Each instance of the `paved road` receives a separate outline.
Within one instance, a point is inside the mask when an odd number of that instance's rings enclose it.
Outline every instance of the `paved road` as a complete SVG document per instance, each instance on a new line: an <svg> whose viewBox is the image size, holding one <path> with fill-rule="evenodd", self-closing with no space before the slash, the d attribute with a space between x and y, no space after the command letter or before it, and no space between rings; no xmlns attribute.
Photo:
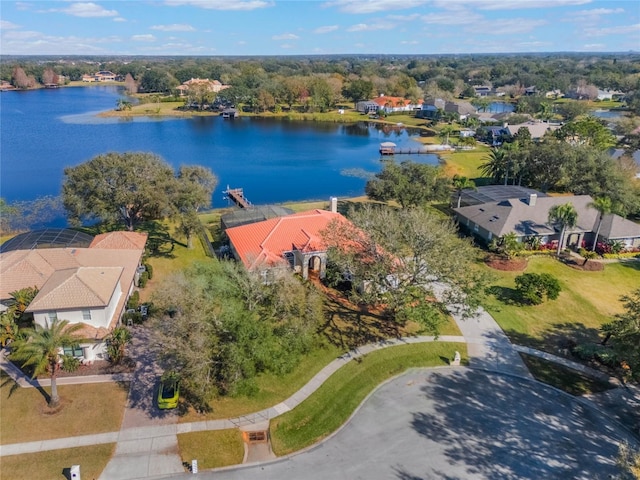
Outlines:
<svg viewBox="0 0 640 480"><path fill-rule="evenodd" d="M564 479L581 480L604 479L618 472L614 463L618 443L624 439L634 445L634 439L624 430L575 398L530 380L465 368L445 368L433 370L414 370L382 386L369 398L351 421L333 437L308 451L277 461L232 469L201 472L196 478L218 480L326 480L385 479L408 480L444 479L453 480L482 479ZM177 475L174 479L195 478L191 475Z"/></svg>

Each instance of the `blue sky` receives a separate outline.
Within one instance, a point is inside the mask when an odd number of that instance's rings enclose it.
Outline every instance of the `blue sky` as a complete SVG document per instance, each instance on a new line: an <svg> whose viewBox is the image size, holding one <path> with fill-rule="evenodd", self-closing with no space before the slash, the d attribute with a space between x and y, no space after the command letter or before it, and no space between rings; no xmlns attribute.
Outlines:
<svg viewBox="0 0 640 480"><path fill-rule="evenodd" d="M69 54L106 55L302 55L325 54L422 54L571 51L582 52L609 52L640 51L640 2L636 0L610 1L575 0L279 0L213 0L27 1L0 0L0 54L64 55Z"/></svg>

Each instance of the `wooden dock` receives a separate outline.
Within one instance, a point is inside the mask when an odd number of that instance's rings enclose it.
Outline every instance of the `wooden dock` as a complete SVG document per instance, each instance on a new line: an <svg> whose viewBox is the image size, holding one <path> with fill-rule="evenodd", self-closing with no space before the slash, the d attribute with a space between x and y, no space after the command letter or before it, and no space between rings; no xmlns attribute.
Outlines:
<svg viewBox="0 0 640 480"><path fill-rule="evenodd" d="M409 148L402 149L394 148L380 148L380 155L404 155L427 154L434 152L424 148L413 148L415 149Z"/></svg>
<svg viewBox="0 0 640 480"><path fill-rule="evenodd" d="M244 197L243 190L242 188L238 188L232 189L227 185L227 189L223 192L229 200L236 204L240 208L250 208L252 205L250 201Z"/></svg>

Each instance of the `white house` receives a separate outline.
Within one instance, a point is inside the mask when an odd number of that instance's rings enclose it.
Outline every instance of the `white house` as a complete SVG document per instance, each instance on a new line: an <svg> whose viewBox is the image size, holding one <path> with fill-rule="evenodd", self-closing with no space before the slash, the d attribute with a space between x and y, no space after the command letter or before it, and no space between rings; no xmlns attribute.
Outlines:
<svg viewBox="0 0 640 480"><path fill-rule="evenodd" d="M77 335L83 339L78 346L69 352L87 362L105 358L106 349L105 338L119 322L124 311L126 303L133 290L138 277L138 268L141 262L147 235L133 232L112 232L96 236L88 248L39 248L7 251L0 254L0 300L5 301L11 297L11 292L28 287L38 287L38 293L26 310L33 314L34 322L43 326L54 319L68 320L70 324L83 324Z"/></svg>

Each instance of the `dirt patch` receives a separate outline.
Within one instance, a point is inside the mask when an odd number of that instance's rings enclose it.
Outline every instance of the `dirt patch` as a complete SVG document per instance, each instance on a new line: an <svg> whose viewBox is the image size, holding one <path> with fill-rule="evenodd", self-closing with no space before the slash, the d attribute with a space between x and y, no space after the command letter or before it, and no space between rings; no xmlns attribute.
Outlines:
<svg viewBox="0 0 640 480"><path fill-rule="evenodd" d="M94 361L92 364L82 365L76 370L72 372L67 372L63 370L58 371L57 376L60 377L71 377L95 375L106 375L128 373L132 373L135 367L135 363L131 359L125 358L121 364L117 365L113 365L109 362L104 360L98 361ZM41 378L48 378L47 374Z"/></svg>
<svg viewBox="0 0 640 480"><path fill-rule="evenodd" d="M604 270L604 263L597 261L590 260L585 263L584 259L571 257L572 258L565 258L561 261L567 265L575 269L586 271L600 271Z"/></svg>
<svg viewBox="0 0 640 480"><path fill-rule="evenodd" d="M71 404L73 402L70 400L61 398L57 406L52 408L48 404L44 403L40 409L40 414L44 416L53 416L59 414L66 406Z"/></svg>
<svg viewBox="0 0 640 480"><path fill-rule="evenodd" d="M494 255L490 255L485 258L485 262L489 267L497 270L506 271L524 271L526 268L528 263L526 258L521 257L517 257L509 259L502 257Z"/></svg>

